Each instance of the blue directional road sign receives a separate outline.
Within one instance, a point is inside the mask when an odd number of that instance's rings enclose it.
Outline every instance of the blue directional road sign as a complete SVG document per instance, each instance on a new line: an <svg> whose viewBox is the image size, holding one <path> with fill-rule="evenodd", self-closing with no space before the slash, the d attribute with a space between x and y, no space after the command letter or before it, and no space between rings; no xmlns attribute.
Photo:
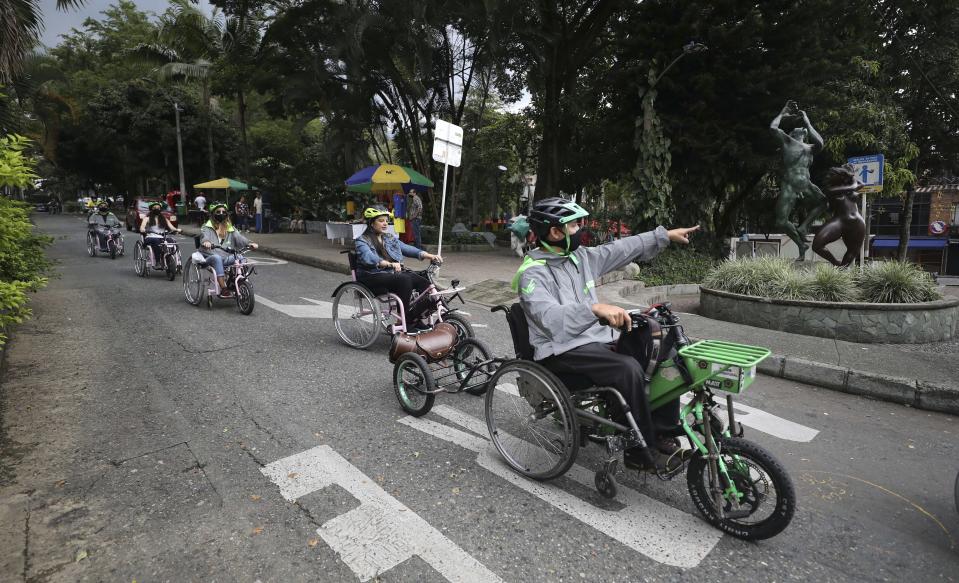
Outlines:
<svg viewBox="0 0 959 583"><path fill-rule="evenodd" d="M883 188L883 178L884 156L880 154L848 158L848 162L854 166L857 179L865 185L859 192L864 193L877 192L881 192Z"/></svg>

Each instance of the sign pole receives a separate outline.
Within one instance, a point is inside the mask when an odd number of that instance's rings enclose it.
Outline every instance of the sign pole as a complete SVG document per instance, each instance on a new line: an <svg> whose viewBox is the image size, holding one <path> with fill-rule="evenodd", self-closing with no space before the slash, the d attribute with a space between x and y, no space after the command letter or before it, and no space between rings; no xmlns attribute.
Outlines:
<svg viewBox="0 0 959 583"><path fill-rule="evenodd" d="M862 209L861 214L866 222L866 233L860 251L860 261L859 263L861 272L864 268L864 262L866 253L866 249L869 244L869 222L866 215L867 201L867 194L863 192L861 203Z"/></svg>
<svg viewBox="0 0 959 583"><path fill-rule="evenodd" d="M463 128L441 120L436 120L432 157L435 161L444 163L443 185L441 201L441 209L438 238L437 254L442 254L443 229L445 216L445 197L447 188L448 172L449 166L459 167L461 162L461 154L463 139Z"/></svg>
<svg viewBox="0 0 959 583"><path fill-rule="evenodd" d="M439 226L437 255L441 255L442 253L443 230L445 213L445 196L447 184L448 162L444 162L443 186L441 200L441 212Z"/></svg>

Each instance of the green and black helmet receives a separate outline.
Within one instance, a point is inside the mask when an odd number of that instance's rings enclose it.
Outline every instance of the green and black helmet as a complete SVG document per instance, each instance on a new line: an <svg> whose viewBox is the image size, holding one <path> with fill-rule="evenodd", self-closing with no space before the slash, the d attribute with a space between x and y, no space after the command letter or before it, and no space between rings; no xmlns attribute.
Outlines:
<svg viewBox="0 0 959 583"><path fill-rule="evenodd" d="M528 221L539 241L545 241L551 227L557 227L562 230L563 225L580 219L589 216L588 212L576 203L560 197L554 197L536 201L529 215Z"/></svg>

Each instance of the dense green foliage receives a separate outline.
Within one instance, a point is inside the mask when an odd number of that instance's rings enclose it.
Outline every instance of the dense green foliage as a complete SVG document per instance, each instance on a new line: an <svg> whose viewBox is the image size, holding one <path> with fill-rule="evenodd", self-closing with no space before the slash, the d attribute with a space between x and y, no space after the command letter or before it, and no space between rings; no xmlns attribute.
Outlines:
<svg viewBox="0 0 959 583"><path fill-rule="evenodd" d="M796 266L793 261L781 258L764 257L721 262L702 281L703 287L734 293L779 299L843 302L857 301L876 303L911 303L931 301L942 297L930 275L914 264L896 261L871 262L861 271L836 268L828 264L818 263L813 266Z"/></svg>
<svg viewBox="0 0 959 583"><path fill-rule="evenodd" d="M650 263L639 263L640 271L636 278L644 282L648 287L665 285L701 283L712 268L717 264L716 260L706 253L700 252L695 249L668 247Z"/></svg>
<svg viewBox="0 0 959 583"><path fill-rule="evenodd" d="M659 223L701 224L713 255L722 254L722 240L748 224L753 231L767 230L782 160L767 126L787 99L797 100L827 142L812 168L814 180L851 156L881 152L886 158L886 191L894 194L920 181L959 171L959 104L959 0L804 1L496 0L485 2L296 0L214 0L218 10L208 16L187 0L170 0L169 8L154 19L128 0L119 0L98 19L91 19L46 54L27 55L14 82L0 91L0 124L34 138L45 158L40 171L62 198L74 198L78 189L155 195L178 184L172 103L181 104L187 184L224 174L263 187L278 208L299 204L321 219L343 213L343 180L364 165L383 161L410 165L439 184L443 168L431 159L433 122L441 118L465 127L463 166L450 171L447 206L450 222L478 223L489 216L518 210L524 181L535 174L535 196L574 195L598 213L642 229ZM438 187L424 196L428 223L440 209Z"/></svg>
<svg viewBox="0 0 959 583"><path fill-rule="evenodd" d="M26 292L35 290L46 284L45 273L51 265L44 255L44 249L52 242L51 238L35 234L29 219L29 205L0 196L0 347L6 342L6 331L10 325L22 322L30 313ZM0 138L0 186L24 185L32 179L33 161L22 154L28 142L19 136L11 136L6 138Z"/></svg>

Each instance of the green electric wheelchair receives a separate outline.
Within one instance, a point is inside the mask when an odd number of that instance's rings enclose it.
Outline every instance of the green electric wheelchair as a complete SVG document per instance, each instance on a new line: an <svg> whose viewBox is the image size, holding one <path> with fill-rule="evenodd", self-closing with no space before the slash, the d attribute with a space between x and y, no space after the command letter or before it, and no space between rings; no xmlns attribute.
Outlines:
<svg viewBox="0 0 959 583"><path fill-rule="evenodd" d="M678 434L686 438L691 446L650 471L665 481L685 472L688 490L694 504L708 522L727 533L745 540L767 539L786 529L796 510L796 490L785 468L770 452L743 437L743 428L736 420L731 396L742 392L756 379L757 365L771 353L763 348L713 340L690 342L667 302L631 315L634 330L654 325L656 346L648 386L651 410L683 396ZM605 449L604 462L596 473L595 484L600 494L611 499L617 495L616 471L622 454L627 448L646 445L624 398L613 388L592 386L584 377L581 382L564 384L551 372L533 360L525 314L519 304L493 308L506 314L517 358L481 360L475 366L496 369L486 382L485 413L491 440L507 464L518 473L536 480L548 480L562 475L574 464L580 447L594 442ZM718 414L717 391L726 393L724 417Z"/></svg>

